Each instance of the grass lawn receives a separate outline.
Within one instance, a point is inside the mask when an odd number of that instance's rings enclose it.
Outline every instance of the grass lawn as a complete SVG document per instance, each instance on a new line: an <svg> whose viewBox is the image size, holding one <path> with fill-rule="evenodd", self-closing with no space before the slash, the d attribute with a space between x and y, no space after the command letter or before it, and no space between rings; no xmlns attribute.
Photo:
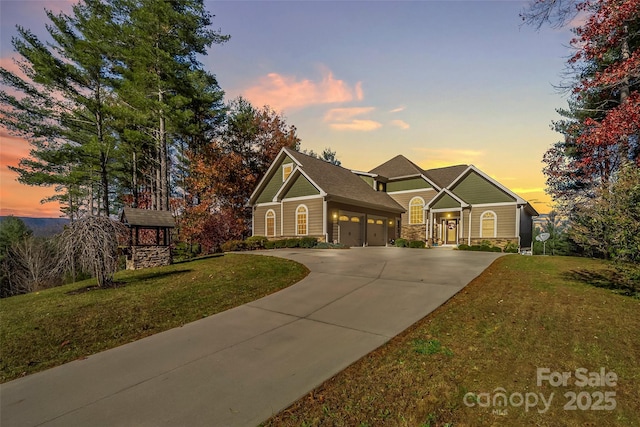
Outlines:
<svg viewBox="0 0 640 427"><path fill-rule="evenodd" d="M229 254L156 268L134 271L123 271L116 274L117 288L91 289L96 280L89 280L47 290L0 300L0 381L4 382L77 359L200 319L254 300L296 283L308 274L306 267L291 261L267 256Z"/></svg>
<svg viewBox="0 0 640 427"><path fill-rule="evenodd" d="M565 257L530 257L513 255L502 257L454 298L387 344L361 359L267 422L265 426L525 426L575 426L640 425L640 300L587 284L592 281L606 286L606 278L613 274L605 263L595 260ZM580 367L590 372L611 371L617 375L616 385L580 386L576 373ZM548 368L550 372L570 372L566 386L552 386L548 380L537 385L537 368ZM500 392L510 400L501 407Z"/></svg>

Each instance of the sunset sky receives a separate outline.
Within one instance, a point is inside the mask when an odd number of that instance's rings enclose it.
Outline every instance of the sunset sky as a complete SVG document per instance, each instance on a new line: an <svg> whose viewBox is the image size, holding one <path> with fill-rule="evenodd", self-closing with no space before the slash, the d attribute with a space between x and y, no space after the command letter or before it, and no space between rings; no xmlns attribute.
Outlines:
<svg viewBox="0 0 640 427"><path fill-rule="evenodd" d="M410 2L316 1L207 1L208 10L216 15L213 27L232 37L226 44L213 46L202 64L215 74L228 100L242 94L258 107L267 104L285 115L288 123L296 126L304 148L318 151L331 146L345 167L366 171L401 153L425 169L462 163L473 164L531 202L541 214L550 210L550 199L543 193L542 155L560 136L549 129L551 121L559 118L554 109L566 106L566 98L552 86L561 82L571 36L569 30L545 28L538 32L521 24L519 13L527 3L512 1L418 1ZM55 193L52 188L33 188L16 183L16 175L7 169L29 153L29 145L0 129L0 215L60 217L56 203L39 204L41 199ZM13 69L11 40L17 23L45 38L45 9L70 11L71 1L0 0L0 65Z"/></svg>

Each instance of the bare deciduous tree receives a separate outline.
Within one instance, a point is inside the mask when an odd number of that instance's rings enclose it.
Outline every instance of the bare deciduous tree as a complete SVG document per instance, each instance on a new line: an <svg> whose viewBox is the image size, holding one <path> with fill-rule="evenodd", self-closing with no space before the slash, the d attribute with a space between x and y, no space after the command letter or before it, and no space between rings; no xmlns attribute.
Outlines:
<svg viewBox="0 0 640 427"><path fill-rule="evenodd" d="M52 245L48 240L35 238L30 235L13 243L7 252L0 266L4 280L1 293L3 297L31 292L54 286L60 282L55 270L56 258Z"/></svg>
<svg viewBox="0 0 640 427"><path fill-rule="evenodd" d="M122 224L107 217L90 216L72 223L61 235L59 241L59 251L61 255L59 268L69 270L78 263L82 269L92 272L100 287L113 286L113 277L118 267L118 242L120 237L125 235L127 228Z"/></svg>

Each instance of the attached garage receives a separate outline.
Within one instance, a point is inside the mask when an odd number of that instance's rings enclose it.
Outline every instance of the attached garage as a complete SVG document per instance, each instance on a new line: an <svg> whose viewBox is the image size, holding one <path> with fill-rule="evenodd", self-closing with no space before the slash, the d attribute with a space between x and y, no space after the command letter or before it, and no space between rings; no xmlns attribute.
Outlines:
<svg viewBox="0 0 640 427"><path fill-rule="evenodd" d="M385 232L387 218L369 216L366 223L367 237L366 243L370 246L382 246L386 245L386 237Z"/></svg>
<svg viewBox="0 0 640 427"><path fill-rule="evenodd" d="M362 233L363 217L353 214L342 214L339 218L339 241L343 244L350 246L363 246Z"/></svg>

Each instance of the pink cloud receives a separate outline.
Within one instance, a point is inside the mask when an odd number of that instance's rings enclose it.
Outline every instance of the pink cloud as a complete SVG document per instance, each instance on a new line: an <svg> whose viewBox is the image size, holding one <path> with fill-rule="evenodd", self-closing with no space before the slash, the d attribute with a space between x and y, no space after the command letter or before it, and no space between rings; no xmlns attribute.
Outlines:
<svg viewBox="0 0 640 427"><path fill-rule="evenodd" d="M404 106L400 106L398 107L393 109L388 112L391 113L395 113L399 112L404 111L406 107Z"/></svg>
<svg viewBox="0 0 640 427"><path fill-rule="evenodd" d="M336 79L331 71L326 71L321 81L314 81L309 79L299 80L294 76L288 76L270 72L267 76L260 78L259 82L245 90L243 94L249 101L258 106L268 105L277 110L295 109L313 105L346 102L363 98L361 84L357 83L352 89L344 80Z"/></svg>
<svg viewBox="0 0 640 427"><path fill-rule="evenodd" d="M397 127L403 130L409 129L410 127L410 125L402 120L392 120L391 123L392 125Z"/></svg>
<svg viewBox="0 0 640 427"><path fill-rule="evenodd" d="M335 108L328 111L325 115L324 120L325 122L346 121L360 115L368 113L374 110L374 107L354 107L352 108Z"/></svg>
<svg viewBox="0 0 640 427"><path fill-rule="evenodd" d="M371 120L355 119L347 123L333 123L329 125L332 129L344 131L344 130L351 131L372 131L378 129L383 125L381 123Z"/></svg>

